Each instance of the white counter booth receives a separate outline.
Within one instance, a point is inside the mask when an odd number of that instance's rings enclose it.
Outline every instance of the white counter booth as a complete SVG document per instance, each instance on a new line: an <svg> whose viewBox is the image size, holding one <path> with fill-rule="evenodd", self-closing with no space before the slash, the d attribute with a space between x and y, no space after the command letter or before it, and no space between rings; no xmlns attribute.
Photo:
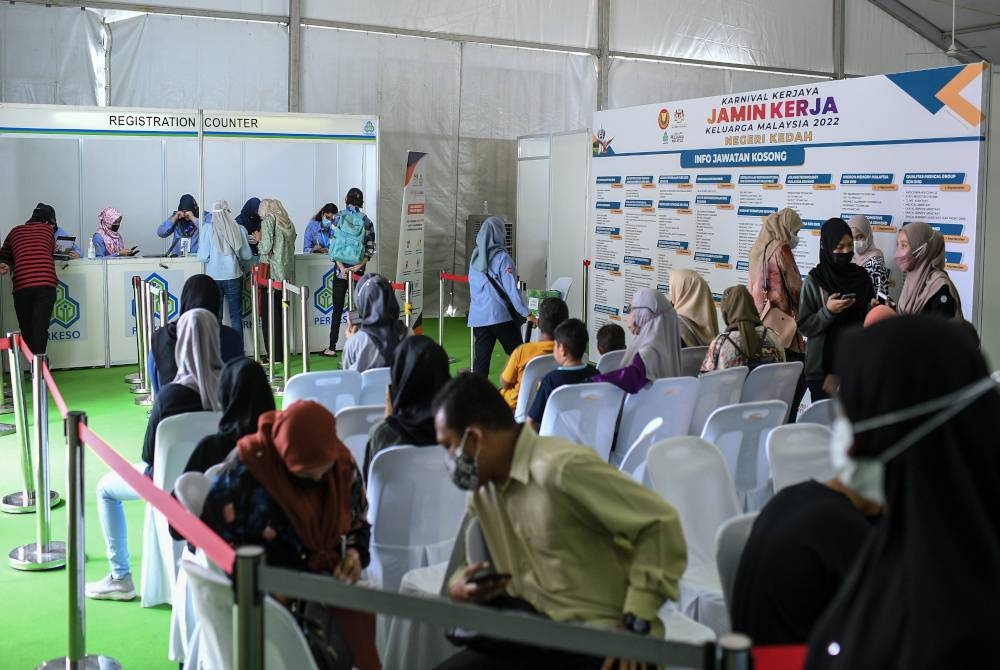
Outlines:
<svg viewBox="0 0 1000 670"><path fill-rule="evenodd" d="M378 226L375 214L378 195L378 118L373 116L314 115L15 105L0 105L0 197L6 205L0 228L3 237L14 226L26 221L38 201L54 206L59 226L76 241L84 259L57 262L58 294L50 326L49 353L53 367L68 368L136 363L131 277L135 274L164 283L171 295L171 317L175 316L184 280L203 270L196 258L165 258L171 240L159 238L155 229L176 209L181 194L192 193L204 213L218 200L228 200L235 217L249 197L281 199L298 231L297 251L309 219L328 201L342 207L346 190L356 186L364 191L370 219ZM311 287L309 345L313 351L326 347L332 310L321 289L331 265L323 254L298 257L296 283ZM106 206L116 207L124 216L120 231L127 246L138 246L142 257L86 260L87 244L96 231L98 213ZM8 277L0 281L0 328L16 330ZM245 293L243 321L249 346L249 291Z"/></svg>

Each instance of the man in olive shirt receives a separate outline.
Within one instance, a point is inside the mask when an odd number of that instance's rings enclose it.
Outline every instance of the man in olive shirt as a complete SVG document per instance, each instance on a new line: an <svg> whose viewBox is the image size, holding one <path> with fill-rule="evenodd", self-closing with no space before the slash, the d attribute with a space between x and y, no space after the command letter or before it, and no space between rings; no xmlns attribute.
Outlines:
<svg viewBox="0 0 1000 670"><path fill-rule="evenodd" d="M678 582L686 566L686 546L677 513L666 501L600 459L594 450L554 437L540 437L528 426L518 424L498 391L483 377L466 372L451 380L433 401L437 439L448 451L453 483L472 492L467 516L478 520L494 565L464 563L451 580L450 595L456 601L485 602L502 595L520 599L548 618L604 628L622 628L640 634L664 635L657 613L665 601L679 598ZM610 660L492 641L488 652L466 649L439 666L439 670L470 668L611 668ZM473 583L472 576L489 569L507 577Z"/></svg>

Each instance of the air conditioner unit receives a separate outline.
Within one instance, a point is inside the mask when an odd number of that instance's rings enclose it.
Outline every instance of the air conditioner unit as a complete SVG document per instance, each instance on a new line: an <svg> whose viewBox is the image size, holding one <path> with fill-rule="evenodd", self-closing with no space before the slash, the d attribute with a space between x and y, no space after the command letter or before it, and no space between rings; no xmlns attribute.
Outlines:
<svg viewBox="0 0 1000 670"><path fill-rule="evenodd" d="M466 227L466 267L471 259L472 252L476 245L476 239L484 221L491 216L497 216L504 220L506 233L505 238L506 251L515 262L516 266L516 225L502 216L496 215L488 215L476 214L467 216Z"/></svg>

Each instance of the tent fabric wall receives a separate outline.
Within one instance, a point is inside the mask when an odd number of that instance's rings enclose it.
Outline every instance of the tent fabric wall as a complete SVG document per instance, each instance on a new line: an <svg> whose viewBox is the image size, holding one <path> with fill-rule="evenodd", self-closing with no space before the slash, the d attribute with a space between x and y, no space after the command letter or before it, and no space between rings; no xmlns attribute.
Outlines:
<svg viewBox="0 0 1000 670"><path fill-rule="evenodd" d="M99 105L104 96L105 74L103 25L95 14L75 8L49 8L31 5L0 4L0 101L14 103L82 105Z"/></svg>
<svg viewBox="0 0 1000 670"><path fill-rule="evenodd" d="M957 62L945 55L935 45L923 38L867 0L847 0L845 11L845 70L848 74L868 75L938 67L952 65Z"/></svg>

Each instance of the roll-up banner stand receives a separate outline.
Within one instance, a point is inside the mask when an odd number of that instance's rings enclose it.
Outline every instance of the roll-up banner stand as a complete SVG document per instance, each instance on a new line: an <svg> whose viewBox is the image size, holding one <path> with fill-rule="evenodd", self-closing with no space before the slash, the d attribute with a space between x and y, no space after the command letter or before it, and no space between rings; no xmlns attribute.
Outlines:
<svg viewBox="0 0 1000 670"><path fill-rule="evenodd" d="M985 189L980 189L985 163L987 64L974 64L834 81L819 81L780 88L595 112L593 120L590 223L592 275L589 299L591 343L604 323L623 322L634 291L651 286L666 293L673 268L693 269L707 280L717 301L727 286L748 283L748 254L766 215L788 206L798 211L805 225L794 254L803 275L818 263L820 225L828 218L866 214L891 271L891 293L898 297L904 279L893 261L897 231L908 221L925 221L945 235L945 265L960 294L966 318L979 325L982 288L976 280L977 236L983 234Z"/></svg>

